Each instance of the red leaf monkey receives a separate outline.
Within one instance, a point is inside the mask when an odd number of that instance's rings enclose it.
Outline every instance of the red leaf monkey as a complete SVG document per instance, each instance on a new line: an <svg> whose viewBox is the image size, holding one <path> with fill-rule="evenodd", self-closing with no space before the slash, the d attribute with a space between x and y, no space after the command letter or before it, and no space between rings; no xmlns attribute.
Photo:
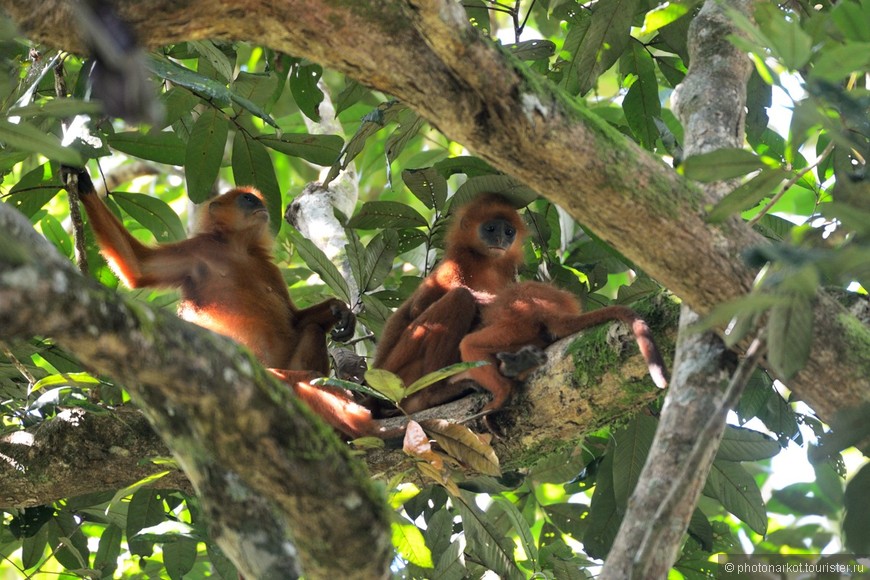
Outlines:
<svg viewBox="0 0 870 580"><path fill-rule="evenodd" d="M378 346L374 367L390 371L398 375L408 384L428 373L460 361L459 343L479 320L479 305L492 300L493 296L515 281L518 266L523 260L522 245L526 230L514 206L505 197L494 194L484 194L461 208L454 217L446 239L445 255L437 267L422 283L408 300L388 319ZM462 393L461 387L443 383L418 392L402 401L400 405L405 412L411 413L449 401Z"/></svg>
<svg viewBox="0 0 870 580"><path fill-rule="evenodd" d="M112 268L128 287L178 287L181 291L179 314L183 319L234 339L251 350L264 366L272 368L275 374L290 384L302 399L336 429L351 437L378 434L380 430L367 409L355 404L344 393L322 390L307 384L309 380L328 373L329 365L325 333L331 330L334 339L347 339L352 332L355 320L347 306L335 298L305 309L298 309L291 299L284 281L271 256L272 239L268 229L269 216L258 191L249 187L236 188L212 200L201 210L193 237L186 240L149 247L136 240L98 197L88 174L84 169L63 167L61 176L69 189L78 192L102 252Z"/></svg>
<svg viewBox="0 0 870 580"><path fill-rule="evenodd" d="M583 313L579 301L571 294L547 284L536 282L522 282L505 289L493 302L483 308L481 328L463 338L460 347L463 361L485 360L493 364L471 369L468 376L492 394L493 398L483 409L482 413L489 413L502 407L510 398L515 382L506 375L516 376L544 361L535 359L534 348L545 348L557 340L591 327L618 320L630 325L656 385L664 389L667 385L668 379L663 360L646 323L630 308L623 306L610 306Z"/></svg>

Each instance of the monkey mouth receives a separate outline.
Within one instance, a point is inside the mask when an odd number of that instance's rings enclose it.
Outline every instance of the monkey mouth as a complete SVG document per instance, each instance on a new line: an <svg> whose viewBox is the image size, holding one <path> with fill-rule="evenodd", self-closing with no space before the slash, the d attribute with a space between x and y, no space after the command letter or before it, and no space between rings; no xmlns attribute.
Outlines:
<svg viewBox="0 0 870 580"><path fill-rule="evenodd" d="M501 246L491 246L490 245L489 250L494 253L504 253L508 250L507 249Z"/></svg>

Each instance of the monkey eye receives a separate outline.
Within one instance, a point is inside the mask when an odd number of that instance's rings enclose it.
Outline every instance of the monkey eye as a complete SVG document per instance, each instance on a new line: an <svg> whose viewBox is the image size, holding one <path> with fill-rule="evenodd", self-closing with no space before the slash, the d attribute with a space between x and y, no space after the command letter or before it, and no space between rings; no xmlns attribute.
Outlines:
<svg viewBox="0 0 870 580"><path fill-rule="evenodd" d="M505 234L509 236L513 236L515 233L515 232L514 228L510 227L507 227L505 230Z"/></svg>

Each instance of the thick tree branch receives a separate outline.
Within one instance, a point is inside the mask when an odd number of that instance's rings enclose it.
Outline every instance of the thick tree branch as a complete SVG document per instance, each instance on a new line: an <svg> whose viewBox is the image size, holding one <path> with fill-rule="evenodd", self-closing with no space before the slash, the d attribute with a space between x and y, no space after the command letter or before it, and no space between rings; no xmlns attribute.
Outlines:
<svg viewBox="0 0 870 580"><path fill-rule="evenodd" d="M719 303L744 295L756 274L739 259L743 250L766 241L744 224L730 222L717 228L706 224L698 191L652 155L640 149L586 109L540 79L529 77L523 68L471 28L454 0L387 0L371 3L288 0L276 3L263 0L210 0L193 3L148 3L120 0L114 3L147 45L158 46L184 40L211 38L251 40L322 64L405 101L451 138L465 144L496 167L517 177L563 208L702 314ZM819 295L814 311L815 336L811 356L804 370L788 382L790 387L823 417L830 419L837 409L854 406L870 396L870 378L861 346L870 340L870 332L826 295ZM0 1L31 39L74 50L81 47L69 26L71 4L58 0L28 2Z"/></svg>
<svg viewBox="0 0 870 580"><path fill-rule="evenodd" d="M27 220L11 208L0 203L2 241L0 255L0 324L6 340L37 335L51 336L93 370L120 380L166 442L198 492L213 524L213 537L248 577L284 577L301 562L308 578L376 578L385 576L392 553L386 504L358 461L351 458L346 447L291 394L291 390L265 372L252 357L227 339L182 322L172 315L128 299L81 277L34 231ZM41 316L30 316L29 304L42 304Z"/></svg>

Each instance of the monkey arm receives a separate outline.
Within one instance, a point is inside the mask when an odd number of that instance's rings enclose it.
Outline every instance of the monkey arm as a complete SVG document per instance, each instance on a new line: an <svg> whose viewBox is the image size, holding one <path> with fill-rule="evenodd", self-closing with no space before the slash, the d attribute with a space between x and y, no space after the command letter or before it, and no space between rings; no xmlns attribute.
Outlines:
<svg viewBox="0 0 870 580"><path fill-rule="evenodd" d="M192 244L191 240L155 248L144 245L129 233L121 222L99 197L86 169L61 166L61 176L67 190L77 196L84 206L94 233L101 250L110 266L128 287L133 288L148 286L179 286L184 278L191 275L197 262L191 257L188 246Z"/></svg>
<svg viewBox="0 0 870 580"><path fill-rule="evenodd" d="M344 342L353 336L356 320L355 315L345 303L333 298L307 308L295 312L296 326L303 328L310 325L318 326L324 332L334 328L331 335L334 340Z"/></svg>

